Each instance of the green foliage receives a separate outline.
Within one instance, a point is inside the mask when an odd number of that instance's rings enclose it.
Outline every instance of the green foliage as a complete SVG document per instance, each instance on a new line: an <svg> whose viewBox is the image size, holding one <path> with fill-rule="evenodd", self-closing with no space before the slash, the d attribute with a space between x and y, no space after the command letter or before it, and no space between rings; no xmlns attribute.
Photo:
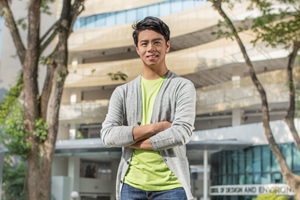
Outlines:
<svg viewBox="0 0 300 200"><path fill-rule="evenodd" d="M25 159L29 154L30 148L30 144L27 140L28 136L29 138L29 132L28 134L25 130L25 126L24 122L25 118L24 113L24 107L20 103L16 103L11 112L6 119L1 131L1 136L0 140L8 150L8 154L11 155L18 155Z"/></svg>
<svg viewBox="0 0 300 200"><path fill-rule="evenodd" d="M125 80L129 77L127 75L120 71L116 72L118 73L109 73L106 75L110 76L112 81L116 81L120 79L124 81L127 81Z"/></svg>
<svg viewBox="0 0 300 200"><path fill-rule="evenodd" d="M291 196L277 195L276 194L277 191L275 190L271 192L272 193L266 194L258 195L257 198L252 199L254 200L288 200L290 197Z"/></svg>
<svg viewBox="0 0 300 200"><path fill-rule="evenodd" d="M15 200L26 200L26 197L24 187L26 176L27 167L27 163L21 160L22 161L17 164L12 164L12 163L8 156L7 155L3 166L3 178L2 189L4 193L4 197L6 197L2 199L10 200L14 199Z"/></svg>
<svg viewBox="0 0 300 200"><path fill-rule="evenodd" d="M25 126L24 122L25 118L24 113L24 107L18 102L20 94L23 88L23 83L22 74L20 74L16 85L10 89L8 95L4 96L4 101L0 105L0 124L1 128L0 141L8 150L8 155L18 155L23 158L25 158L29 155L30 143L26 141L29 135L25 130Z"/></svg>
<svg viewBox="0 0 300 200"><path fill-rule="evenodd" d="M41 119L35 120L35 124L36 130L34 131L34 135L39 138L40 142L44 142L47 138L48 129L48 125L43 118L39 118Z"/></svg>
<svg viewBox="0 0 300 200"><path fill-rule="evenodd" d="M261 14L261 16L254 18L249 17L242 20L240 25L236 27L238 33L250 29L255 33L255 39L250 42L254 45L258 42L265 42L268 44L266 46L276 47L278 45L282 45L286 48L288 48L292 45L292 41L300 41L300 9L299 0L281 0L277 1L265 0L251 0L250 7L249 5L248 10L252 10L255 8L259 10ZM213 35L217 35L218 38L223 37L233 39L234 34L229 28L229 23L226 21L221 21L220 19L218 23L219 31L210 33ZM228 2L229 8L233 8L234 3L241 2L238 0L233 1L225 0L221 2ZM274 5L279 3L287 5L285 9Z"/></svg>
<svg viewBox="0 0 300 200"><path fill-rule="evenodd" d="M21 18L16 21L16 23L18 26L22 26L21 27L24 31L27 30L27 25L26 21L28 18L28 16Z"/></svg>
<svg viewBox="0 0 300 200"><path fill-rule="evenodd" d="M48 4L51 3L52 3L56 0L42 0L40 10L41 13L44 13L49 15L53 14L50 12L50 8Z"/></svg>
<svg viewBox="0 0 300 200"><path fill-rule="evenodd" d="M20 94L23 89L23 83L22 74L20 74L18 79L17 82L16 86L12 87L9 91L8 96L7 94L4 98L4 100L0 105L0 126L4 124L6 119L6 118L11 111L12 109L18 101L18 98Z"/></svg>

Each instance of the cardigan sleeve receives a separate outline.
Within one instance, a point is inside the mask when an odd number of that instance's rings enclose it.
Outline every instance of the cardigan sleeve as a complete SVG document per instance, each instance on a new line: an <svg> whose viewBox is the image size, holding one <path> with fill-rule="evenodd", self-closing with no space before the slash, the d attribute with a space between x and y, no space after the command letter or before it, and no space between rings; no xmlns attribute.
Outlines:
<svg viewBox="0 0 300 200"><path fill-rule="evenodd" d="M105 120L102 125L102 130L101 128L100 136L105 147L121 147L128 146L134 143L134 141L132 133L134 126L122 126L123 124L124 112L123 114L124 107L123 109L124 103L124 93L120 92L123 90L119 87L117 87L113 93L110 99L108 111Z"/></svg>
<svg viewBox="0 0 300 200"><path fill-rule="evenodd" d="M192 135L194 129L194 125L196 109L196 93L194 85L188 80L183 86L179 88L179 91L176 99L176 103L175 116L173 121L171 127L163 131L158 133L150 138L150 140L153 150L162 150L171 148L175 146L185 145L189 142Z"/></svg>

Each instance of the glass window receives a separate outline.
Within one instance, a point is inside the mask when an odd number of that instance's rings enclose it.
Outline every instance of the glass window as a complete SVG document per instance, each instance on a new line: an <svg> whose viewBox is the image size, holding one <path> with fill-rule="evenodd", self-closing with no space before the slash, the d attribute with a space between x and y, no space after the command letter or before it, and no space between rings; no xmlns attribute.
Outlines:
<svg viewBox="0 0 300 200"><path fill-rule="evenodd" d="M190 0L186 1L183 1L182 4L183 10L186 10L194 7L194 1Z"/></svg>
<svg viewBox="0 0 300 200"><path fill-rule="evenodd" d="M125 24L126 22L126 12L122 11L120 11L116 13L116 23L117 25L121 24Z"/></svg>
<svg viewBox="0 0 300 200"><path fill-rule="evenodd" d="M282 152L286 160L287 164L291 170L292 168L292 154L291 143L286 143L288 144L284 144L280 145L281 147Z"/></svg>
<svg viewBox="0 0 300 200"><path fill-rule="evenodd" d="M231 152L232 151L228 151L227 154L227 173L230 174L232 173L232 160L231 157L232 159Z"/></svg>
<svg viewBox="0 0 300 200"><path fill-rule="evenodd" d="M96 27L102 27L106 25L106 14L100 14L96 16Z"/></svg>
<svg viewBox="0 0 300 200"><path fill-rule="evenodd" d="M115 21L116 23L115 19L115 15L116 17L115 13L107 13L106 20L106 24L107 26L111 26L115 25Z"/></svg>
<svg viewBox="0 0 300 200"><path fill-rule="evenodd" d="M137 20L137 10L135 9L130 9L132 10L128 10L126 13L127 20L125 21L128 23L133 22Z"/></svg>
<svg viewBox="0 0 300 200"><path fill-rule="evenodd" d="M254 153L253 164L253 171L256 172L260 172L261 170L261 147L259 146L257 146L253 148Z"/></svg>
<svg viewBox="0 0 300 200"><path fill-rule="evenodd" d="M235 185L239 183L238 180L239 182L238 177L238 175L233 175L232 178L232 184Z"/></svg>
<svg viewBox="0 0 300 200"><path fill-rule="evenodd" d="M272 183L281 183L281 174L279 173L273 173L272 176Z"/></svg>
<svg viewBox="0 0 300 200"><path fill-rule="evenodd" d="M78 19L74 22L73 29L79 29L80 27L80 23Z"/></svg>
<svg viewBox="0 0 300 200"><path fill-rule="evenodd" d="M78 19L79 23L79 28L86 28L85 19L86 18L80 18Z"/></svg>
<svg viewBox="0 0 300 200"><path fill-rule="evenodd" d="M276 171L280 171L280 168L276 158L273 154L273 152L271 158L272 156L272 164L271 171L275 172Z"/></svg>
<svg viewBox="0 0 300 200"><path fill-rule="evenodd" d="M241 185L245 184L245 175L239 175L239 183L237 184Z"/></svg>
<svg viewBox="0 0 300 200"><path fill-rule="evenodd" d="M170 2L163 2L159 4L159 10L160 16L165 16L170 15L171 12L170 7Z"/></svg>
<svg viewBox="0 0 300 200"><path fill-rule="evenodd" d="M260 173L258 174L254 174L254 178L253 183L256 184L260 184L261 182L261 174Z"/></svg>
<svg viewBox="0 0 300 200"><path fill-rule="evenodd" d="M270 173L263 173L261 179L261 184L270 184L271 182L271 178Z"/></svg>
<svg viewBox="0 0 300 200"><path fill-rule="evenodd" d="M271 156L271 152L269 146L263 146L262 149L262 171L270 171L270 166Z"/></svg>
<svg viewBox="0 0 300 200"><path fill-rule="evenodd" d="M293 152L293 170L300 170L300 153L295 144L293 143L292 142Z"/></svg>
<svg viewBox="0 0 300 200"><path fill-rule="evenodd" d="M248 149L247 148L246 155L246 172L252 172L252 148Z"/></svg>
<svg viewBox="0 0 300 200"><path fill-rule="evenodd" d="M222 176L218 176L218 184L221 185L222 183Z"/></svg>
<svg viewBox="0 0 300 200"><path fill-rule="evenodd" d="M141 20L145 18L148 14L147 13L147 7L140 7L142 8L138 8L137 11L137 20Z"/></svg>
<svg viewBox="0 0 300 200"><path fill-rule="evenodd" d="M159 5L157 4L153 4L155 5L149 5L148 8L148 15L151 16L158 17L159 15Z"/></svg>
<svg viewBox="0 0 300 200"><path fill-rule="evenodd" d="M252 174L246 174L246 184L253 184L252 177L253 177Z"/></svg>
<svg viewBox="0 0 300 200"><path fill-rule="evenodd" d="M171 3L171 13L173 13L180 12L182 9L182 2L179 0L172 0Z"/></svg>
<svg viewBox="0 0 300 200"><path fill-rule="evenodd" d="M238 166L239 170L239 173L244 173L245 171L245 152L243 150L239 150L241 151L238 151L239 157L239 168Z"/></svg>
<svg viewBox="0 0 300 200"><path fill-rule="evenodd" d="M222 180L222 185L226 185L227 183L226 175L223 175Z"/></svg>
<svg viewBox="0 0 300 200"><path fill-rule="evenodd" d="M96 26L95 27L96 16L89 16L91 17L87 17L86 20L86 28L95 28Z"/></svg>
<svg viewBox="0 0 300 200"><path fill-rule="evenodd" d="M227 166L226 159L226 153L224 150L222 153L222 159L221 157L222 161L222 174L227 174L226 167Z"/></svg>
<svg viewBox="0 0 300 200"><path fill-rule="evenodd" d="M228 185L232 185L232 176L230 175L228 176L227 177L227 183Z"/></svg>
<svg viewBox="0 0 300 200"><path fill-rule="evenodd" d="M238 151L234 151L231 155L232 155L232 159L233 167L232 165L233 169L233 173L236 174L238 173Z"/></svg>

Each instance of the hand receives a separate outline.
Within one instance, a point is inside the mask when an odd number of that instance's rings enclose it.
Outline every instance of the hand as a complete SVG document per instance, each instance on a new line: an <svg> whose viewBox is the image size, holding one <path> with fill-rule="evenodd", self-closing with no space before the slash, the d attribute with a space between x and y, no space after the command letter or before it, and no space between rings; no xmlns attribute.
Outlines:
<svg viewBox="0 0 300 200"><path fill-rule="evenodd" d="M165 130L171 127L172 123L171 123L167 121L164 121L156 123L157 129L156 133L157 131L157 133Z"/></svg>
<svg viewBox="0 0 300 200"><path fill-rule="evenodd" d="M137 149L152 150L153 150L152 146L150 142L150 139L143 139L145 140L141 140L129 146L130 148Z"/></svg>

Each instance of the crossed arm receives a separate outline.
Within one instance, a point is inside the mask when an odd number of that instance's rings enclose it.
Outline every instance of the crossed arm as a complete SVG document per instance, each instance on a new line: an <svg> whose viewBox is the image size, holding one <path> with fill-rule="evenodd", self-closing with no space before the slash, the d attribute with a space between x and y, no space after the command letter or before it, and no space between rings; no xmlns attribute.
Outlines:
<svg viewBox="0 0 300 200"><path fill-rule="evenodd" d="M130 147L136 149L142 149L149 150L153 150L149 137L155 134L165 130L171 127L172 123L171 123L167 121L163 121L163 122L154 123L146 125L134 127L132 132L134 141L135 143L129 146Z"/></svg>
<svg viewBox="0 0 300 200"><path fill-rule="evenodd" d="M193 127L195 116L196 94L194 86L192 83L187 83L178 93L176 100L175 116L172 123L165 121L150 124L142 126L137 126L131 125L127 126L123 126L123 105L123 92L119 87L115 90L110 100L109 111L104 122L100 135L104 145L107 147L123 147L127 146L135 149L158 150L168 149L177 146L186 144L190 139L192 135Z"/></svg>

